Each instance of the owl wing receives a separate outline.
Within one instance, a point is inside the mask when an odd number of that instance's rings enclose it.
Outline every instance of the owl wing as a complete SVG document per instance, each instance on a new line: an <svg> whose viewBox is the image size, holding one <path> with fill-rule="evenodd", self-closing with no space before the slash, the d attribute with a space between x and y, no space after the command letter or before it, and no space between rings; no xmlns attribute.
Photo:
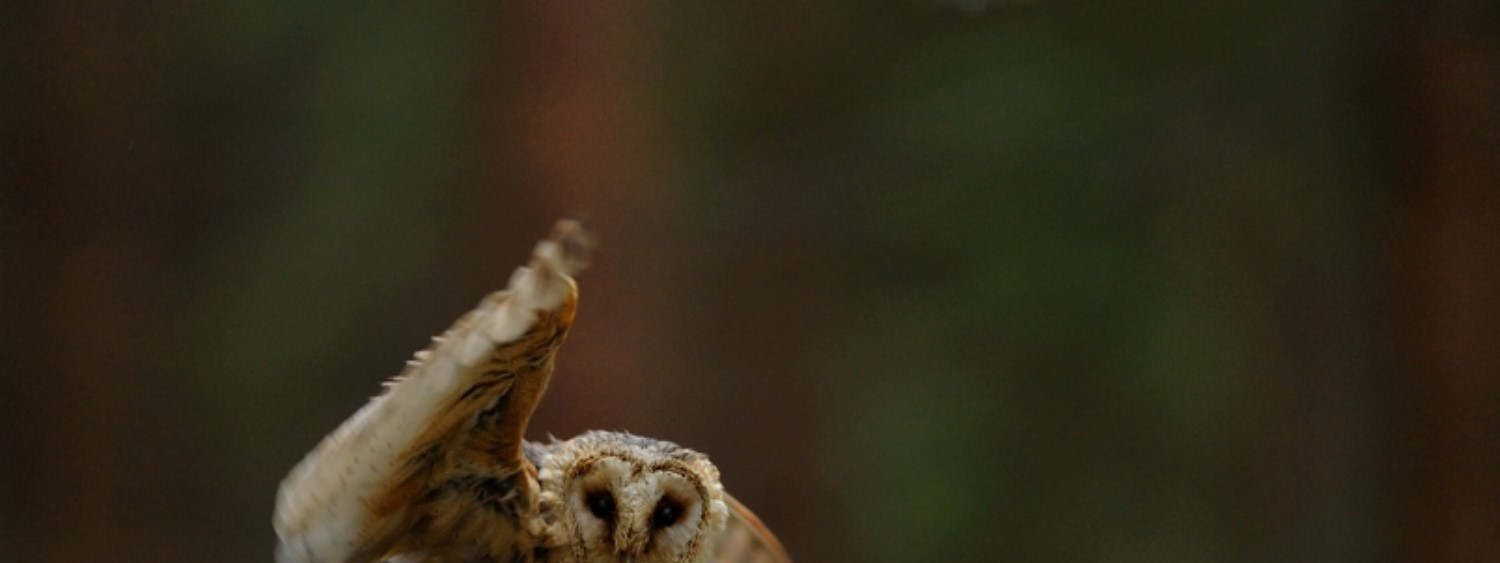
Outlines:
<svg viewBox="0 0 1500 563"><path fill-rule="evenodd" d="M720 533L713 557L714 563L792 563L791 559L769 528L744 505L725 492L724 499L729 508L729 517L724 531Z"/></svg>
<svg viewBox="0 0 1500 563"><path fill-rule="evenodd" d="M509 519L511 538L526 524L517 521L536 496L535 469L521 457L524 429L551 376L554 355L573 319L578 292L570 275L583 268L588 237L576 222L563 221L555 227L551 238L537 245L529 265L514 272L507 289L488 296L425 351L418 352L403 374L387 383L384 393L367 404L328 436L291 471L279 488L273 522L279 541L276 553L278 563L355 563L376 560L435 525L422 506L456 494ZM503 522L492 532L507 537Z"/></svg>

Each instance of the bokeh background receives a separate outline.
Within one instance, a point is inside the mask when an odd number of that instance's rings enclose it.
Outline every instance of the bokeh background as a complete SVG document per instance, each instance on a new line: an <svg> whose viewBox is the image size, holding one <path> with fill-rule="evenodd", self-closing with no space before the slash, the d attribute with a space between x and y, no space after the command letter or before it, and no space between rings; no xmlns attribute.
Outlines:
<svg viewBox="0 0 1500 563"><path fill-rule="evenodd" d="M712 454L732 491L760 512L801 563L948 561L1164 562L1273 561L1498 562L1500 551L1500 4L1475 0L1291 2L888 2L699 4L419 2L364 4L229 0L217 2L4 2L0 23L0 562L269 562L273 495L283 474L456 316L503 282L558 216L584 217L601 239L595 266L582 276L582 313L531 437L608 427L668 438Z"/></svg>

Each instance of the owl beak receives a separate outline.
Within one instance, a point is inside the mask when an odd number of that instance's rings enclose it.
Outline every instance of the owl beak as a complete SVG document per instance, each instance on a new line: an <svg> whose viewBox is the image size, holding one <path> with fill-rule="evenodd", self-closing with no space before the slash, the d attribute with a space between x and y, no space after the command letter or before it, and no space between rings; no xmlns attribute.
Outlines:
<svg viewBox="0 0 1500 563"><path fill-rule="evenodd" d="M633 563L639 554L633 550L625 550L618 553L618 561L621 563Z"/></svg>
<svg viewBox="0 0 1500 563"><path fill-rule="evenodd" d="M641 531L620 529L617 533L615 545L617 546L617 556L622 563L630 563L640 556L645 546L645 533Z"/></svg>

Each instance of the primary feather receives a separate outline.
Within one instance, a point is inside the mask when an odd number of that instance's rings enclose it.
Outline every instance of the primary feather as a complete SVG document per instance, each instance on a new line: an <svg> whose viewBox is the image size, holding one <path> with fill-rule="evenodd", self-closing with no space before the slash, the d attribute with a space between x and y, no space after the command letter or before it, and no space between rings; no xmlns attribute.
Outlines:
<svg viewBox="0 0 1500 563"><path fill-rule="evenodd" d="M369 561L381 557L417 524L417 497L431 492L430 464L421 463L421 457L464 448L453 441L471 440L476 412L462 412L467 404L475 411L506 401L514 386L525 386L529 396L500 405L506 426L492 432L484 446L496 450L495 470L526 473L520 453L520 436L551 371L551 355L571 321L577 290L570 276L584 266L587 238L577 222L560 222L551 239L536 245L530 266L516 270L505 290L488 296L424 352L378 396L327 437L290 472L279 489L273 523L280 540L276 553L278 563L347 563ZM544 366L534 365L531 375L496 369L497 349L537 333L548 324L554 329L542 344ZM534 476L524 475L531 491L522 491L534 496ZM456 405L457 399L474 399Z"/></svg>

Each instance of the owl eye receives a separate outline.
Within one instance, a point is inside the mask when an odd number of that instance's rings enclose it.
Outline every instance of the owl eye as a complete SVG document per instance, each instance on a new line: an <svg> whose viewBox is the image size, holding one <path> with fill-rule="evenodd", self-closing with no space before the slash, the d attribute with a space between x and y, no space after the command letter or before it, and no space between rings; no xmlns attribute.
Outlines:
<svg viewBox="0 0 1500 563"><path fill-rule="evenodd" d="M588 493L585 499L585 504L593 515L602 520L612 520L615 514L616 506L612 495L607 491L596 491Z"/></svg>
<svg viewBox="0 0 1500 563"><path fill-rule="evenodd" d="M678 521L682 513L682 506L677 502L666 498L662 498L654 509L652 515L652 524L654 528L663 528L671 526Z"/></svg>

